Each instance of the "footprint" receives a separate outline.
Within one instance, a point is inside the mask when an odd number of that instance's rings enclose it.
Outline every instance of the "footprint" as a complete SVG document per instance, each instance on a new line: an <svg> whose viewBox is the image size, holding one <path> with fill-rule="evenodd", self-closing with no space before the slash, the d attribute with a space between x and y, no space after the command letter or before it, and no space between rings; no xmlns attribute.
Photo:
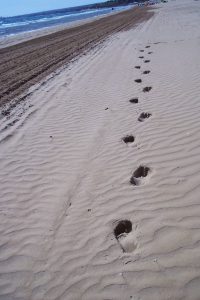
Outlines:
<svg viewBox="0 0 200 300"><path fill-rule="evenodd" d="M142 67L140 66L135 66L136 69L140 69Z"/></svg>
<svg viewBox="0 0 200 300"><path fill-rule="evenodd" d="M144 50L140 50L140 52L144 52Z"/></svg>
<svg viewBox="0 0 200 300"><path fill-rule="evenodd" d="M149 74L150 72L150 70L147 70L142 73L144 74Z"/></svg>
<svg viewBox="0 0 200 300"><path fill-rule="evenodd" d="M143 59L145 57L143 56L139 56L140 59Z"/></svg>
<svg viewBox="0 0 200 300"><path fill-rule="evenodd" d="M136 79L135 82L140 83L143 81L140 79Z"/></svg>
<svg viewBox="0 0 200 300"><path fill-rule="evenodd" d="M144 60L144 63L149 63L151 61L149 60Z"/></svg>
<svg viewBox="0 0 200 300"><path fill-rule="evenodd" d="M132 230L132 222L128 220L121 220L117 225L114 230L114 234L123 251L129 253L136 249L137 245L135 241L136 239L135 233Z"/></svg>
<svg viewBox="0 0 200 300"><path fill-rule="evenodd" d="M138 119L138 121L142 122L146 119L152 116L152 114L151 113L147 113L143 112L144 113L141 113Z"/></svg>
<svg viewBox="0 0 200 300"><path fill-rule="evenodd" d="M133 143L135 139L133 135L128 135L123 138L124 143L128 144L129 143Z"/></svg>
<svg viewBox="0 0 200 300"><path fill-rule="evenodd" d="M9 116L10 115L10 111L8 110L2 110L1 114L3 115L1 116Z"/></svg>
<svg viewBox="0 0 200 300"><path fill-rule="evenodd" d="M146 48L150 48L149 44L148 46L144 47Z"/></svg>
<svg viewBox="0 0 200 300"><path fill-rule="evenodd" d="M132 185L136 185L138 186L144 184L147 180L147 176L148 176L150 172L150 168L145 166L139 166L134 172L131 178L130 177L130 182Z"/></svg>
<svg viewBox="0 0 200 300"><path fill-rule="evenodd" d="M150 51L152 52L148 52L148 54L152 54L154 52Z"/></svg>
<svg viewBox="0 0 200 300"><path fill-rule="evenodd" d="M133 98L129 100L130 103L134 103L134 104L138 103L138 98Z"/></svg>
<svg viewBox="0 0 200 300"><path fill-rule="evenodd" d="M148 87L150 86L143 88L143 92L149 92L152 88L153 87Z"/></svg>

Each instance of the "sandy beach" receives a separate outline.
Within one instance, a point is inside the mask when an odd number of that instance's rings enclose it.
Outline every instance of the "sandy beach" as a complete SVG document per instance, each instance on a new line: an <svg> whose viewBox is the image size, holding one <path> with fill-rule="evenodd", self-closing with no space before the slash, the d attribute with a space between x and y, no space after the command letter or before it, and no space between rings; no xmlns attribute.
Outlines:
<svg viewBox="0 0 200 300"><path fill-rule="evenodd" d="M72 60L64 59L65 48L63 43L60 51L62 62L55 56L56 42L43 38L0 50L0 61L9 55L13 72L13 77L19 84L19 88L13 88L10 71L1 76L5 82L1 89L0 146L0 300L7 300L112 300L200 300L200 294L200 135L200 104L199 100L200 88L200 1L176 0L154 6L150 8L142 8L131 17L131 11L108 17L104 24L100 22L98 43L94 43L94 33L84 35L83 42L91 43L84 55ZM28 80L28 85L22 88L20 78L26 78L23 64L18 63L28 52L30 48L30 67L36 62L42 69L42 75ZM45 66L50 57L43 59L33 55L33 48L37 45L36 53L41 53L39 47L45 43L51 48L56 62L45 74ZM22 58L16 58L22 48ZM0 63L1 72L6 63ZM17 103L13 100L17 94Z"/></svg>

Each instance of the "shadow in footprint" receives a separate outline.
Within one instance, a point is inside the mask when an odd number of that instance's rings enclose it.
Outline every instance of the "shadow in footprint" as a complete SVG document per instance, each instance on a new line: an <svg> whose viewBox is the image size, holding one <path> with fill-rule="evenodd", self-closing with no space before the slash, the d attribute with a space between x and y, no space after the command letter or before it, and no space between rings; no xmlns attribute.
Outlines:
<svg viewBox="0 0 200 300"><path fill-rule="evenodd" d="M135 82L137 83L141 83L143 81L140 79L136 79Z"/></svg>
<svg viewBox="0 0 200 300"><path fill-rule="evenodd" d="M138 98L133 98L129 100L130 103L134 103L134 104L138 103Z"/></svg>
<svg viewBox="0 0 200 300"><path fill-rule="evenodd" d="M150 51L152 52L148 52L148 54L152 54L154 52Z"/></svg>
<svg viewBox="0 0 200 300"><path fill-rule="evenodd" d="M150 168L145 166L139 166L133 174L131 178L130 177L130 182L132 185L136 185L138 186L144 183L144 177L145 179L148 175L150 171Z"/></svg>
<svg viewBox="0 0 200 300"><path fill-rule="evenodd" d="M149 44L148 46L144 47L146 48L150 48Z"/></svg>
<svg viewBox="0 0 200 300"><path fill-rule="evenodd" d="M142 67L140 66L135 66L136 69L140 69Z"/></svg>
<svg viewBox="0 0 200 300"><path fill-rule="evenodd" d="M152 88L153 87L148 87L150 86L143 88L143 92L149 92Z"/></svg>
<svg viewBox="0 0 200 300"><path fill-rule="evenodd" d="M114 233L115 237L119 243L124 253L125 252L131 252L137 248L136 244L134 241L134 236L132 233L132 222L128 220L121 220L117 225L114 230Z"/></svg>
<svg viewBox="0 0 200 300"><path fill-rule="evenodd" d="M143 56L139 56L140 59L143 59L145 57Z"/></svg>
<svg viewBox="0 0 200 300"><path fill-rule="evenodd" d="M138 121L142 122L146 120L144 119L147 119L151 117L153 115L151 113L147 113L143 112L144 113L141 113L138 119Z"/></svg>
<svg viewBox="0 0 200 300"><path fill-rule="evenodd" d="M144 74L149 74L150 72L150 70L147 70L142 73Z"/></svg>
<svg viewBox="0 0 200 300"><path fill-rule="evenodd" d="M144 52L144 50L140 50L140 52Z"/></svg>
<svg viewBox="0 0 200 300"><path fill-rule="evenodd" d="M129 135L125 136L122 140L124 141L124 143L128 144L129 143L133 143L135 139L133 135Z"/></svg>
<svg viewBox="0 0 200 300"><path fill-rule="evenodd" d="M8 110L2 110L1 114L3 115L1 116L9 116L10 115L10 111Z"/></svg>
<svg viewBox="0 0 200 300"><path fill-rule="evenodd" d="M144 63L149 63L151 61L149 60L144 60Z"/></svg>

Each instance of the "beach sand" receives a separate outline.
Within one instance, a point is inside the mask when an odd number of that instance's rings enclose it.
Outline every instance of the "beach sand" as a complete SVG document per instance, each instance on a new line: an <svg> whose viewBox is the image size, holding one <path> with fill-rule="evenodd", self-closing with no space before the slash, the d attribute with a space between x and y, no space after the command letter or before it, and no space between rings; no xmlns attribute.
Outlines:
<svg viewBox="0 0 200 300"><path fill-rule="evenodd" d="M133 299L138 300L200 300L200 154L200 104L199 100L200 88L199 82L200 78L200 2L188 0L177 0L157 5L153 16L132 29L114 34L97 46L41 85L28 97L0 118L0 233L0 299L69 300L100 300L104 299L123 300Z"/></svg>

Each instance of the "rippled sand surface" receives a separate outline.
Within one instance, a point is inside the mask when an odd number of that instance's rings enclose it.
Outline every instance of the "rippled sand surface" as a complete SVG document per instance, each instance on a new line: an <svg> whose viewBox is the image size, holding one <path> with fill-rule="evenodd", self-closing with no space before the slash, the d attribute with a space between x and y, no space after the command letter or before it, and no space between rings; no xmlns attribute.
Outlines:
<svg viewBox="0 0 200 300"><path fill-rule="evenodd" d="M8 113L4 112L0 121L0 299L41 300L100 300L104 299L123 300L200 300L200 130L200 59L200 1L178 0L158 5L152 18L133 29L113 35L105 42L72 64L36 90L30 97Z"/></svg>

